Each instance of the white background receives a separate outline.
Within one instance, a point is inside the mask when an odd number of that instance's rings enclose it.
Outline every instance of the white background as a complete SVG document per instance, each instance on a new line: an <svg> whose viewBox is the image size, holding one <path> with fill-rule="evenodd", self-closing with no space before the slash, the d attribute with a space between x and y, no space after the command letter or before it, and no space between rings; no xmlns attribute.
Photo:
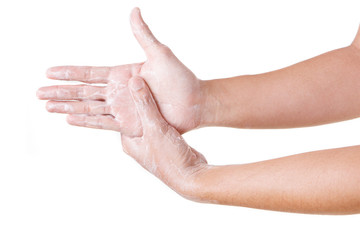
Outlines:
<svg viewBox="0 0 360 240"><path fill-rule="evenodd" d="M224 1L137 1L125 0L79 1L73 0L49 1L15 1L6 0L0 2L0 49L1 103L0 202L0 239L186 239L360 239L360 215L340 216L326 216L283 213L237 207L201 204L183 199L138 165L122 152L119 133L74 127L66 124L64 115L46 113L43 102L36 99L35 92L38 87L59 83L45 78L45 72L48 67L59 65L116 65L143 61L146 57L132 35L129 24L129 13L134 6L139 6L145 19L159 40L168 45L183 62L200 78L205 80L244 74L253 74L280 68L351 43L356 33L360 20L360 1ZM349 121L317 127L279 130L247 130L224 128L206 128L187 133L184 137L192 147L203 153L211 164L223 164L253 162L308 151L359 144L360 118Z"/></svg>

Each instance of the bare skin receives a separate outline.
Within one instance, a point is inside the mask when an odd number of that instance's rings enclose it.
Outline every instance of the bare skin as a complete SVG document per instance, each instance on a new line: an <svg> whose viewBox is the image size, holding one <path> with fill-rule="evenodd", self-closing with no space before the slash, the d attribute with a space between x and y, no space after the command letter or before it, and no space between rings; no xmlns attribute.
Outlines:
<svg viewBox="0 0 360 240"><path fill-rule="evenodd" d="M139 76L135 76L129 81L130 90L143 130L142 136L133 137L122 134L122 142L124 151L135 159L139 164L159 178L171 188L183 195L190 194L192 189L191 188L195 183L195 178L193 177L197 172L202 170L207 164L205 158L199 153L186 144L180 133L173 127L166 122L159 111L156 103L148 87L143 79Z"/></svg>
<svg viewBox="0 0 360 240"><path fill-rule="evenodd" d="M223 79L206 81L204 97L207 96L207 104L202 124L207 125L225 126L241 128L286 128L312 126L356 118L360 116L360 59L360 31L354 42L350 46L335 50L285 68L271 72L255 75L249 75Z"/></svg>
<svg viewBox="0 0 360 240"><path fill-rule="evenodd" d="M332 51L286 68L263 74L207 81L201 81L173 55L170 49L156 40L142 19L137 8L131 13L131 23L134 34L147 56L147 60L143 63L109 67L83 67L67 66L50 68L47 74L49 78L61 80L73 80L88 83L88 85L71 86L67 85L40 88L37 96L41 99L51 100L47 105L48 111L69 114L68 121L72 125L114 130L121 132L124 151L134 158L144 167L181 195L191 200L292 212L331 214L360 213L360 146L326 150L301 154L249 164L225 166L208 166L203 156L187 145L180 134L195 128L205 126L224 126L244 128L280 128L310 126L356 118L360 113L360 31L350 46ZM91 83L102 83L106 86L95 86Z"/></svg>
<svg viewBox="0 0 360 240"><path fill-rule="evenodd" d="M78 81L89 83L102 83L106 86L81 85L73 86L68 85L44 87L37 92L39 99L51 100L46 107L51 112L74 114L85 114L83 115L71 115L68 119L69 123L74 125L120 131L126 135L141 136L140 122L137 116L127 85L128 80L133 76L138 75L145 79L154 94L157 103L165 119L178 130L182 133L198 127L200 124L201 110L204 109L202 100L201 81L184 65L180 62L167 46L160 43L153 35L141 17L139 9L135 8L130 17L132 30L140 45L145 51L147 58L146 62L112 67L93 67L63 66L50 68L47 72L47 76L52 79Z"/></svg>
<svg viewBox="0 0 360 240"><path fill-rule="evenodd" d="M159 111L149 89L146 85L144 80L139 77L134 77L129 82L136 109L140 117L143 131L143 135L139 137L130 137L122 134L122 142L124 151L134 158L146 169L162 180L167 185L186 198L196 201L249 207L283 211L324 214L343 214L360 213L360 146L335 149L300 154L277 159L248 164L221 166L214 166L208 165L204 157L188 145L177 131L164 120Z"/></svg>

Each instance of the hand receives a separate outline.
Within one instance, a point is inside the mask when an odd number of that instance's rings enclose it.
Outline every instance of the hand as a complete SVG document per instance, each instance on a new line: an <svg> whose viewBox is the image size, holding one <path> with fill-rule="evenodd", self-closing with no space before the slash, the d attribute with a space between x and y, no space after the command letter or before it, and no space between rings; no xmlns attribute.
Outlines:
<svg viewBox="0 0 360 240"><path fill-rule="evenodd" d="M196 190L196 176L208 167L206 160L202 155L190 147L184 140L178 131L167 123L161 115L148 87L141 77L135 76L129 80L129 86L135 107L140 120L143 132L141 137L133 137L122 134L122 142L124 151L135 159L141 165L150 172L162 180L166 184L184 197L195 200L194 198Z"/></svg>
<svg viewBox="0 0 360 240"><path fill-rule="evenodd" d="M131 25L133 33L146 54L147 60L141 63L111 67L85 67L71 66L53 67L48 70L47 76L52 79L78 81L84 82L91 85L72 85L43 87L37 92L40 99L54 100L47 103L47 111L71 114L68 118L68 122L74 125L120 131L127 135L138 136L142 134L141 125L133 104L127 85L129 79L137 74L145 79L151 90L164 118L181 133L194 129L200 126L204 99L201 81L185 66L181 63L168 47L162 44L155 38L142 18L139 9L135 8L131 14ZM106 86L94 86L93 83L102 83Z"/></svg>

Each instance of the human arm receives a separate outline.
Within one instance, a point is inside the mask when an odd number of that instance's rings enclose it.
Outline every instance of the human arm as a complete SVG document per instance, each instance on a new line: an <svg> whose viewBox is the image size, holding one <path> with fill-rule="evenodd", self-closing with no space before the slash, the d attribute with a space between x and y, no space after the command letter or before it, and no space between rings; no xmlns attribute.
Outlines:
<svg viewBox="0 0 360 240"><path fill-rule="evenodd" d="M47 75L51 79L79 81L87 83L86 85L62 85L39 88L38 95L40 99L51 100L46 107L51 112L73 114L68 122L73 125L121 131L128 134L141 135L140 123L134 111L127 111L134 108L127 86L128 80L135 75L143 77L153 92L156 101L164 118L181 133L197 128L207 126L225 126L241 128L280 128L309 126L339 121L354 118L360 115L360 71L360 31L351 46L329 52L316 57L282 69L267 73L252 75L247 75L224 79L205 81L198 79L172 52L168 47L158 41L151 32L141 17L139 9L135 8L131 15L131 24L134 35L145 52L147 57L146 62L110 67L92 67L66 66L49 68ZM106 86L94 86L93 83L102 83Z"/></svg>
<svg viewBox="0 0 360 240"><path fill-rule="evenodd" d="M202 124L206 126L227 126L241 128L280 128L297 127L317 125L351 119L360 116L360 29L351 46L335 50L282 69L262 74L240 76L231 78L206 81L204 93L207 98Z"/></svg>
<svg viewBox="0 0 360 240"><path fill-rule="evenodd" d="M347 214L360 213L360 146L346 147L305 153L259 162L239 165L217 166L212 166L198 175L196 195L200 201L211 202L222 204L291 212L319 214Z"/></svg>
<svg viewBox="0 0 360 240"><path fill-rule="evenodd" d="M141 77L134 77L129 82L131 93L143 130L143 135L139 137L133 137L122 134L122 143L125 152L134 158L145 168L182 196L195 201L231 205L282 211L323 214L343 214L360 213L360 146L335 149L306 153L254 163L237 165L219 166L208 165L204 157L185 143L179 132L165 121L158 109L149 89Z"/></svg>

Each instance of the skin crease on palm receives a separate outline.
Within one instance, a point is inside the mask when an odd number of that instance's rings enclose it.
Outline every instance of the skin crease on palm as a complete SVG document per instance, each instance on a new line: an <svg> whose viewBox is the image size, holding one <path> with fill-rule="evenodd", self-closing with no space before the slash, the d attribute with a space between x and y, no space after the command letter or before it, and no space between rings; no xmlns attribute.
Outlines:
<svg viewBox="0 0 360 240"><path fill-rule="evenodd" d="M146 54L147 58L146 62L112 67L99 67L63 66L50 68L47 72L48 78L62 80L81 81L89 84L72 86L68 85L44 87L39 89L37 94L40 99L51 100L47 104L48 111L53 112L70 114L67 121L73 125L113 130L118 131L130 136L142 136L141 125L127 86L130 78L136 75L141 76L149 86L160 110L165 119L181 133L199 127L201 120L202 99L201 82L186 66L181 63L168 47L162 44L155 38L142 18L139 9L135 8L131 13L130 20L133 33ZM93 83L102 83L106 86L90 85Z"/></svg>

